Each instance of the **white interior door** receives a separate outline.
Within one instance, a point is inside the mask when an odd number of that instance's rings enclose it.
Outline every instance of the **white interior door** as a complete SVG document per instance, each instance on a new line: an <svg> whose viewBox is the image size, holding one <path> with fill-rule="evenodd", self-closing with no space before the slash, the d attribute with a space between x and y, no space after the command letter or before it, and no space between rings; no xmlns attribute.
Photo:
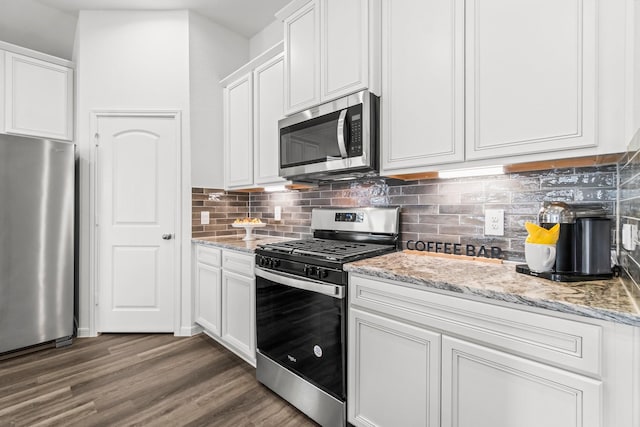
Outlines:
<svg viewBox="0 0 640 427"><path fill-rule="evenodd" d="M98 302L98 332L174 332L175 275L178 249L174 233L177 228L176 215L176 203L178 168L177 145L178 140L176 118L172 116L100 116L97 120L97 231L98 245L97 266Z"/></svg>

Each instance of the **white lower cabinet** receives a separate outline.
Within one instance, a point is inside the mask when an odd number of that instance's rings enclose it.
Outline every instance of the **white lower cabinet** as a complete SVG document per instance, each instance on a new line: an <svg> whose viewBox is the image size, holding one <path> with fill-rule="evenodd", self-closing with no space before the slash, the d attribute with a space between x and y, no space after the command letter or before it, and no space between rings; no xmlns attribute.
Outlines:
<svg viewBox="0 0 640 427"><path fill-rule="evenodd" d="M253 255L227 249L215 248L203 245L196 245L196 259L194 271L195 303L195 322L204 328L205 333L219 342L255 367L255 280Z"/></svg>
<svg viewBox="0 0 640 427"><path fill-rule="evenodd" d="M220 305L221 268L211 266L197 261L196 274L196 302L195 321L209 331L213 335L220 336L220 326L221 322Z"/></svg>
<svg viewBox="0 0 640 427"><path fill-rule="evenodd" d="M242 353L246 359L249 359L251 363L255 364L255 276L247 276L227 271L223 271L222 278L222 329L221 338Z"/></svg>
<svg viewBox="0 0 640 427"><path fill-rule="evenodd" d="M439 408L440 386L439 376L440 354L440 334L356 309L351 309L349 316L349 359L348 406L350 422L360 426L439 426Z"/></svg>
<svg viewBox="0 0 640 427"><path fill-rule="evenodd" d="M356 426L531 427L637 427L640 392L639 363L633 356L640 348L640 328L540 310L468 299L397 282L350 274L349 293L348 366L348 421Z"/></svg>
<svg viewBox="0 0 640 427"><path fill-rule="evenodd" d="M600 404L602 400L602 382L462 340L443 336L442 341L442 425L462 427L571 427L591 427L602 426Z"/></svg>

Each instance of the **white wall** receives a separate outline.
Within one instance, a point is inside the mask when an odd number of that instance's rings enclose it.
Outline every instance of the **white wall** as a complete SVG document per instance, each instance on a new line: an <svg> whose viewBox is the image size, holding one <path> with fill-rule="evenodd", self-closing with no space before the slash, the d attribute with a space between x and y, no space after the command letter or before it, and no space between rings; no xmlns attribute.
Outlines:
<svg viewBox="0 0 640 427"><path fill-rule="evenodd" d="M224 188L223 159L223 91L219 81L249 60L249 41L206 18L196 13L189 12L190 95L191 115L191 135L192 187Z"/></svg>
<svg viewBox="0 0 640 427"><path fill-rule="evenodd" d="M91 195L89 186L93 166L90 157L93 140L90 134L90 123L91 111L97 109L156 109L179 110L183 112L182 141L189 141L189 48L188 11L123 12L81 11L79 16L76 53L77 77L76 81L77 97L77 140L80 163L80 232L79 335L86 335L92 328L92 320L89 315L91 302L89 298L90 275L89 268L91 219L89 213ZM187 169L183 175L183 187L190 188L190 171L187 160ZM190 205L190 193L180 203ZM184 229L190 230L190 216Z"/></svg>
<svg viewBox="0 0 640 427"><path fill-rule="evenodd" d="M284 39L284 26L281 20L275 20L270 24L250 39L250 59L254 59L268 49Z"/></svg>
<svg viewBox="0 0 640 427"><path fill-rule="evenodd" d="M77 18L73 14L65 13L34 0L0 0L0 40L69 60L72 56Z"/></svg>
<svg viewBox="0 0 640 427"><path fill-rule="evenodd" d="M634 91L633 116L631 120L632 124L632 134L640 139L639 131L640 133L640 0L636 0L634 3L634 9L633 13L635 26L634 27L633 56L633 77L634 81L632 86Z"/></svg>

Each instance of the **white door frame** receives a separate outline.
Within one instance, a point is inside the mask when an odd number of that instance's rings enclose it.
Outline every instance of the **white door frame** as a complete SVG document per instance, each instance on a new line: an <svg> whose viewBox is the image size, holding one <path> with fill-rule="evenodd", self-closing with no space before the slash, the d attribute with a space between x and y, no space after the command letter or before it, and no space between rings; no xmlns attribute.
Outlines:
<svg viewBox="0 0 640 427"><path fill-rule="evenodd" d="M89 179L90 183L89 220L89 237L90 241L89 268L89 336L97 336L98 312L97 308L99 291L98 287L99 267L98 263L99 247L97 228L98 174L97 128L99 118L106 117L117 117L174 118L176 127L176 161L177 171L176 175L175 214L176 221L175 230L176 249L174 253L174 287L173 291L174 299L174 334L180 335L181 327L181 303L183 244L182 184L183 170L182 160L184 157L182 139L181 111L176 110L110 110L92 110L90 120L90 164L92 168Z"/></svg>

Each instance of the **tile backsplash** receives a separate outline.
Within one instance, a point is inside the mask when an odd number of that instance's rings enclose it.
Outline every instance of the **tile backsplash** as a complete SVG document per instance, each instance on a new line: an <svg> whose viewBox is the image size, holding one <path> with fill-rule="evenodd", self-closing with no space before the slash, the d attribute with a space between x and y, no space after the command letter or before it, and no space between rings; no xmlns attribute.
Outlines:
<svg viewBox="0 0 640 427"><path fill-rule="evenodd" d="M619 222L620 228L618 232L622 243L622 234L628 226L631 231L631 226L640 227L640 150L637 145L632 143L629 152L620 160L619 167ZM620 262L623 268L623 279L628 290L640 300L640 247L637 242L638 236L637 232L631 238L634 247L626 247L621 243L619 249ZM640 143L640 131L633 140Z"/></svg>
<svg viewBox="0 0 640 427"><path fill-rule="evenodd" d="M249 200L249 195L246 193L239 193L231 192L227 193L223 190L206 188L192 188L192 238L219 236L234 235L239 233L238 229L232 228L231 225L236 218L248 216ZM209 212L209 225L201 225L201 211Z"/></svg>
<svg viewBox="0 0 640 427"><path fill-rule="evenodd" d="M232 193L217 196L219 200L208 201L208 195L217 191L206 189L193 189L194 204L193 229L194 236L240 234L244 231L231 228L229 224L236 218L248 215L262 219L268 226L254 232L258 234L296 238L310 237L311 209L318 207L384 206L401 206L401 238L403 243L409 240L437 241L499 247L503 249L505 258L519 261L524 259L525 221L537 221L537 214L544 201L564 201L570 203L598 203L604 205L613 219L615 215L617 179L617 165L597 167L557 169L486 177L440 180L425 180L405 182L383 178L322 185L314 189L274 193ZM484 236L484 213L485 209L504 209L504 236ZM200 211L211 209L212 226L199 226ZM274 206L282 206L281 221L274 220Z"/></svg>

